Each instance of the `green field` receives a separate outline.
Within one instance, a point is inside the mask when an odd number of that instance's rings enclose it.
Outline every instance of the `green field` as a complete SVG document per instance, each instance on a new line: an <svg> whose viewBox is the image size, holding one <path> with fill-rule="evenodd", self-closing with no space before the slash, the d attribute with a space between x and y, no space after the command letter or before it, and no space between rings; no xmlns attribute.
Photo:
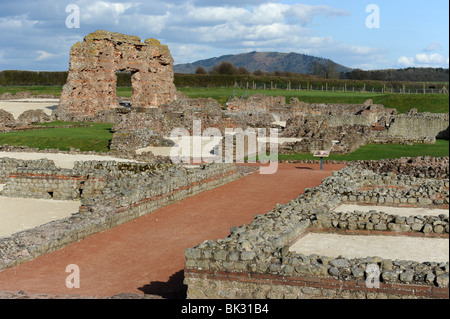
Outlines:
<svg viewBox="0 0 450 319"><path fill-rule="evenodd" d="M7 93L15 94L18 92L26 91L31 92L31 93L36 95L43 94L49 94L57 96L60 96L62 88L61 86L3 86L5 87L0 87L0 94Z"/></svg>
<svg viewBox="0 0 450 319"><path fill-rule="evenodd" d="M86 151L109 152L109 144L112 137L111 129L114 124L103 124L105 123L95 124L89 123L90 127L58 128L51 128L39 130L15 132L4 133L0 134L0 146L4 144L26 146L39 149L58 148L63 151L68 151L71 147L80 149L82 151ZM81 124L79 123L73 123L54 122L44 124L48 126L74 124Z"/></svg>
<svg viewBox="0 0 450 319"><path fill-rule="evenodd" d="M349 104L361 104L368 99L372 99L377 104L382 104L388 108L396 108L399 113L405 113L413 108L417 108L419 112L445 113L449 113L449 96L444 94L391 94L369 93L337 92L326 91L270 90L248 90L228 88L184 88L179 90L191 98L201 97L202 98L211 97L217 100L219 103L224 104L233 95L239 97L248 96L256 94L264 94L272 96L285 96L287 104L291 98L296 97L301 101L309 103Z"/></svg>
<svg viewBox="0 0 450 319"><path fill-rule="evenodd" d="M449 156L449 141L445 140L437 140L435 144L418 144L410 145L388 144L369 144L361 147L353 153L343 155L331 154L328 160L344 161L367 160L376 160L394 158L408 157L425 156L440 157ZM295 154L293 155L280 155L277 157L281 160L296 160L317 159L311 154Z"/></svg>
<svg viewBox="0 0 450 319"><path fill-rule="evenodd" d="M249 90L229 88L180 88L179 91L192 98L204 98L211 97L217 100L220 104L224 105L229 98L233 96L241 97L248 96L255 94L264 94L274 96L285 96L287 104L292 97L296 97L305 102L310 103L329 103L360 104L369 99L373 99L374 103L383 105L388 108L396 108L399 113L405 113L414 107L420 112L443 113L449 113L449 96L446 94L395 94L363 93L322 91L274 90ZM62 87L58 86L18 86L16 87L0 87L0 94L8 92L13 94L22 91L29 91L35 94L51 94L57 96L61 94ZM117 87L117 96L122 97L130 97L132 93L131 87Z"/></svg>

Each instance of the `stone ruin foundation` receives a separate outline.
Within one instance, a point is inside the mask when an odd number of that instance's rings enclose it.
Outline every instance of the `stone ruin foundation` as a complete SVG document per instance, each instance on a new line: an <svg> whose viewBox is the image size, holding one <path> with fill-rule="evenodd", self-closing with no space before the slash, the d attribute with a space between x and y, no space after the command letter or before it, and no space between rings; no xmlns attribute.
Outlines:
<svg viewBox="0 0 450 319"><path fill-rule="evenodd" d="M433 144L438 139L448 139L449 118L448 114L417 113L414 109L405 114L397 114L397 110L378 105L369 100L362 104L314 104L304 103L293 97L288 104L285 97L274 97L262 95L255 95L245 99L236 97L227 102L227 107L223 108L218 102L212 99L188 98L179 94L177 100L163 105L159 108L126 108L100 111L92 121L116 123L113 129L114 133L110 148L131 152L141 148L165 145L163 137L168 137L174 128L185 128L191 135L194 120L200 120L203 128L217 128L223 133L225 129L252 128L277 129L279 137L286 140L279 145L279 154L310 153L319 149L326 149L335 154L348 154L367 144L409 144L420 143Z"/></svg>
<svg viewBox="0 0 450 319"><path fill-rule="evenodd" d="M143 43L139 37L104 31L97 31L85 37L83 42L78 42L71 48L69 73L67 81L63 88L60 104L56 111L57 117L61 120L69 120L95 116L98 111L120 107L116 95L116 86L117 78L114 72L121 71L131 72L132 90L131 105L135 107L157 107L176 99L176 90L173 80L173 59L167 46L163 45L156 39L147 39Z"/></svg>
<svg viewBox="0 0 450 319"><path fill-rule="evenodd" d="M449 214L410 215L406 216L390 212L386 213L388 207L414 207L432 209L449 209L449 193L448 157L439 159L425 157L396 160L368 161L355 162L325 179L319 187L305 190L304 194L284 205L279 204L271 211L263 215L257 215L250 224L231 228L229 236L216 241L208 240L185 251L185 283L188 287L187 294L188 299L284 299L385 299L414 298L449 299L449 266L448 255L438 255L438 260L425 261L413 258L405 260L368 254L360 257L334 256L302 253L297 250L296 243L301 245L301 239L311 234L325 237L329 234L367 238L374 236L378 238L419 239L448 242L449 226ZM336 207L344 204L375 205L376 209L368 211L335 211ZM378 268L379 287L367 286L367 279L370 275L368 264ZM429 168L425 174L422 167ZM412 247L411 256L416 253Z"/></svg>
<svg viewBox="0 0 450 319"><path fill-rule="evenodd" d="M0 158L0 183L5 183L0 195L7 198L25 198L80 201L79 211L69 217L49 222L31 229L16 232L10 236L0 238L0 271L61 248L71 243L150 213L161 207L228 183L243 176L234 164L212 164L190 167L164 162L151 162L141 163L106 161L92 161L76 162L73 169L63 169L56 167L53 161L47 160L26 161L7 158Z"/></svg>

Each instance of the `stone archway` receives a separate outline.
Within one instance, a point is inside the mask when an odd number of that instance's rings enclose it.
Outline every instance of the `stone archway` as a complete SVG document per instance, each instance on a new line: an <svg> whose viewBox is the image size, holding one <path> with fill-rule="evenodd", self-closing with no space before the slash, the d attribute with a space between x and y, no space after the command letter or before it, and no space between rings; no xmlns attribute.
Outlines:
<svg viewBox="0 0 450 319"><path fill-rule="evenodd" d="M173 59L167 46L163 45L156 39L148 39L142 42L139 37L104 31L97 31L85 37L83 42L78 42L71 48L69 72L67 81L63 88L59 105L56 111L57 119L66 120L80 119L95 116L100 111L119 107L116 96L117 79L115 73L117 71L128 71L132 73L132 85L133 93L131 99L132 107L158 107L163 104L176 100L176 88L173 82L174 78L173 71Z"/></svg>

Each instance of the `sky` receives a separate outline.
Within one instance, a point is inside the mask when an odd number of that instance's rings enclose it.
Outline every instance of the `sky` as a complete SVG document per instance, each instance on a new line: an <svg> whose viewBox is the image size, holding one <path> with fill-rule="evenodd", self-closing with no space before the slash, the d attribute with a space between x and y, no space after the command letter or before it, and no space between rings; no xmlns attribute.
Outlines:
<svg viewBox="0 0 450 319"><path fill-rule="evenodd" d="M265 52L302 53L329 59L348 67L366 70L414 67L449 67L449 3L445 0L343 0L339 1L285 0L176 0L172 1L152 0L120 0L114 1L100 0L0 0L0 70L68 71L70 47L95 30L105 30L138 36L143 40L156 37L163 44L168 45L176 64L187 63L228 54L237 54L255 51Z"/></svg>

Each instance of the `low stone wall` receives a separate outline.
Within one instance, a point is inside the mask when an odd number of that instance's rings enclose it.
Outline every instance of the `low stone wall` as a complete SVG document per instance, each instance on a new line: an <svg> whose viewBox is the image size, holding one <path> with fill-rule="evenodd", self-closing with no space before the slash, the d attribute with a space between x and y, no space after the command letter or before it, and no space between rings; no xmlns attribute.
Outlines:
<svg viewBox="0 0 450 319"><path fill-rule="evenodd" d="M31 160L22 160L10 158L0 158L0 183L6 183L11 173L16 171L19 167L24 169L28 168L36 170L47 170L56 168L54 162L46 159L36 160L35 161Z"/></svg>
<svg viewBox="0 0 450 319"><path fill-rule="evenodd" d="M395 174L407 175L411 177L422 178L426 178L449 179L449 157L438 158L427 156L422 157L410 158L391 159L382 161L358 161L357 164L362 166L364 169L368 169L377 173L389 173L391 172Z"/></svg>
<svg viewBox="0 0 450 319"><path fill-rule="evenodd" d="M89 190L84 189L79 212L67 218L55 221L24 231L16 233L9 237L0 238L0 270L10 267L63 247L68 244L142 216L166 205L235 180L241 177L234 164L212 164L200 166L196 168L185 168L180 165L176 165L165 163L123 163L99 161L77 162L73 170L60 170L60 173L47 176L39 176L38 181L32 179L31 183L38 182L44 183L47 177L47 184L56 179L64 181L66 188L78 189L80 180L70 181L74 176L89 176L85 182L103 172L104 179ZM30 195L29 190L24 189L28 184L24 182L22 190L16 189ZM65 193L67 197L71 197L72 193ZM65 176L61 173L72 173ZM85 197L86 192L91 195ZM73 172L83 173L77 175Z"/></svg>
<svg viewBox="0 0 450 319"><path fill-rule="evenodd" d="M157 132L149 128L144 128L142 129L124 130L114 133L110 145L110 151L119 151L126 152L131 150L135 150L151 146L160 147L172 147L175 143L172 141L164 138Z"/></svg>
<svg viewBox="0 0 450 319"><path fill-rule="evenodd" d="M306 190L304 194L285 205L278 205L271 211L263 215L256 216L250 224L232 228L229 237L215 241L207 241L185 251L185 283L188 287L188 298L330 298L334 299L345 298L361 299L368 298L449 298L448 282L449 266L448 261L436 262L423 262L385 259L375 256L368 256L364 258L332 258L315 254L307 256L289 250L290 246L298 239L310 232L326 232L365 235L430 237L448 239L449 227L448 215L434 216L414 216L404 217L383 213L382 208L378 211L337 213L332 210L342 203L346 192L357 192L362 187L384 180L383 185L400 184L409 179L404 175L380 174L355 164L348 166L324 180L319 187ZM375 265L379 270L380 288L372 288L366 284L366 280L371 274L368 270L368 265ZM439 180L427 180L411 177L410 186L416 190L426 183L431 184L435 181L441 185ZM448 208L448 179L443 191L444 201ZM430 202L427 207L437 207ZM406 194L398 193L399 199Z"/></svg>
<svg viewBox="0 0 450 319"><path fill-rule="evenodd" d="M5 145L0 145L0 152L11 152L30 153L53 154L85 155L91 155L109 157L114 157L118 159L124 159L140 161L145 162L163 162L167 163L171 162L170 156L156 156L150 152L144 152L140 154L136 154L136 152L132 151L116 150L107 152L87 151L81 151L76 148L72 148L68 151L64 151L57 149L45 149L31 148L27 146L18 146L3 144Z"/></svg>
<svg viewBox="0 0 450 319"><path fill-rule="evenodd" d="M19 115L17 121L12 114L0 108L0 132L7 132L11 130L17 130L27 128L31 125L40 123L44 123L52 121L53 117L48 115L42 110L28 110Z"/></svg>
<svg viewBox="0 0 450 319"><path fill-rule="evenodd" d="M105 175L97 174L97 176L92 174L86 175L79 174L69 169L37 170L24 168L18 168L15 172L11 173L7 182L2 192L3 196L12 197L63 200L76 200L82 198L95 196L99 194L106 184Z"/></svg>
<svg viewBox="0 0 450 319"><path fill-rule="evenodd" d="M2 130L6 128L10 128L16 126L16 122L14 116L10 113L2 109L0 109L0 130Z"/></svg>
<svg viewBox="0 0 450 319"><path fill-rule="evenodd" d="M21 91L14 94L8 92L6 93L0 94L0 101L3 100L8 100L27 99L57 99L58 97L48 94L33 94L32 92L26 91Z"/></svg>
<svg viewBox="0 0 450 319"><path fill-rule="evenodd" d="M230 100L226 103L227 108L230 112L245 111L263 111L270 112L274 108L284 108L286 105L286 98L282 96L267 96L263 94L256 94L251 96L246 99L235 97Z"/></svg>

